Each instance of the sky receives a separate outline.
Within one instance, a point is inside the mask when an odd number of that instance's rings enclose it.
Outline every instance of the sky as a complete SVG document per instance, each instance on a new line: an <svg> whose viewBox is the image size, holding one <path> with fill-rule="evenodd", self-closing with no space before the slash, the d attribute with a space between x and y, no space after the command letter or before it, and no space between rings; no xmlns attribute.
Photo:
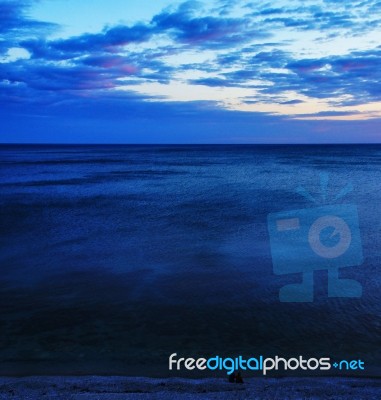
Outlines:
<svg viewBox="0 0 381 400"><path fill-rule="evenodd" d="M156 0L0 0L0 143L381 143L381 1L377 0L297 0L249 1L234 0L178 1Z"/></svg>

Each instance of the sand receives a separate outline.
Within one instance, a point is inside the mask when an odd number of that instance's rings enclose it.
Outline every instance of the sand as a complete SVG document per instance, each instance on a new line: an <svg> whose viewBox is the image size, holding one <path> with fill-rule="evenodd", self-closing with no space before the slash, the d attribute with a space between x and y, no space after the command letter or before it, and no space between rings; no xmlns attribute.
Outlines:
<svg viewBox="0 0 381 400"><path fill-rule="evenodd" d="M5 377L0 378L0 399L43 399L84 400L90 399L111 400L138 399L142 400L149 399L171 400L206 399L226 400L231 399L271 400L282 399L330 399L334 400L349 399L381 399L381 379L339 378L268 378L246 379L244 385L232 384L221 378L195 379L173 378L113 377L88 376L82 377L36 377L11 378Z"/></svg>

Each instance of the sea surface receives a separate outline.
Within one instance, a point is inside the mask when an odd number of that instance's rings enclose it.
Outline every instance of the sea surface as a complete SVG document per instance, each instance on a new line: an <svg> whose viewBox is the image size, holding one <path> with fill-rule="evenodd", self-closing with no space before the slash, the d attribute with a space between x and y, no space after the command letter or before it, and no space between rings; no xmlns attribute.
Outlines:
<svg viewBox="0 0 381 400"><path fill-rule="evenodd" d="M381 376L381 280L380 276L381 246L381 145L224 146L6 146L0 147L0 374L47 373L133 373L150 376L167 374L168 356L173 353L188 357L255 355L330 357L334 359L363 359L366 364L365 375ZM280 303L279 290L283 285L301 282L301 273L275 275L273 268L267 221L269 213L331 205L351 204L357 207L364 260L360 265L343 265L339 277L356 279L364 291L360 298L329 298L327 291L327 270L314 271L314 302ZM350 182L352 191L337 200L337 194ZM296 192L301 185L312 197L302 196ZM324 188L321 183L322 176L330 179Z"/></svg>

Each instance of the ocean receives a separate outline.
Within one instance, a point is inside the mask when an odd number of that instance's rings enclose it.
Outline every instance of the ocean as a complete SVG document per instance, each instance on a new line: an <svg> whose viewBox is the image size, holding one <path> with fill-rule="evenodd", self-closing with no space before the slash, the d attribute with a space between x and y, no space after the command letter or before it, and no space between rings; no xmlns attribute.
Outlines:
<svg viewBox="0 0 381 400"><path fill-rule="evenodd" d="M366 360L365 375L380 376L381 307L380 302L381 216L381 145L205 145L201 146L119 145L1 145L0 150L0 269L0 374L45 373L168 375L168 356L173 353L188 357L253 355L306 356ZM363 261L339 267L340 278L356 279L362 287L361 297L328 297L326 268L314 271L314 297L312 302L280 302L279 291L284 285L301 282L301 271L279 275L274 272L268 225L268 214L332 205L340 206L350 204L357 206ZM342 197L336 196L349 184L354 188ZM300 195L300 187L304 187L311 197Z"/></svg>

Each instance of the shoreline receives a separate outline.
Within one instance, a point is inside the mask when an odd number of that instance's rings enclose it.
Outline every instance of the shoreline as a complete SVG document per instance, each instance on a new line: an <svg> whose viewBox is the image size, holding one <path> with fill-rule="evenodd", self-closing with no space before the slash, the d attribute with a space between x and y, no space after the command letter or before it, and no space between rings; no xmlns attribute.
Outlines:
<svg viewBox="0 0 381 400"><path fill-rule="evenodd" d="M236 399L272 399L330 399L341 400L354 398L369 399L379 399L381 395L381 378L314 377L302 378L289 377L285 378L246 378L243 384L228 383L226 379L218 378L191 379L187 378L157 378L110 376L32 376L30 377L0 377L0 399L12 399L16 398L29 399L100 399L105 400L128 399L158 399L162 400L183 399L219 399L223 400Z"/></svg>

